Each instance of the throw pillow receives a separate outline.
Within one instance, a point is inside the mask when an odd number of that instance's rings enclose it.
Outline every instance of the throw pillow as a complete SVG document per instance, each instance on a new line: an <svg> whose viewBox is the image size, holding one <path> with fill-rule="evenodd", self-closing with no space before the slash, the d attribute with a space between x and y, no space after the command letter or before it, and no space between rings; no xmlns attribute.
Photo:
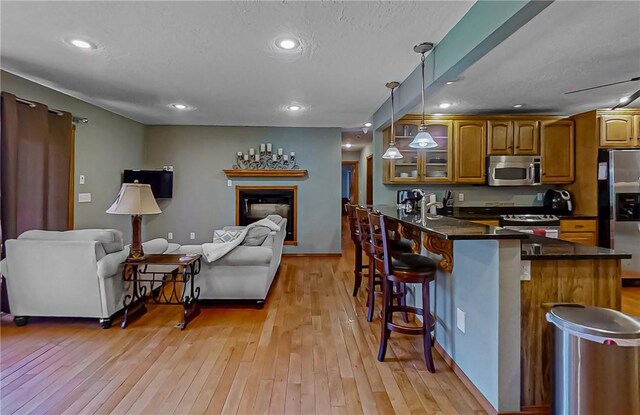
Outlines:
<svg viewBox="0 0 640 415"><path fill-rule="evenodd" d="M213 243L227 243L232 241L238 238L242 233L242 231L233 230L214 230Z"/></svg>
<svg viewBox="0 0 640 415"><path fill-rule="evenodd" d="M246 246L261 246L271 231L269 228L262 226L255 226L248 229L247 234L242 244Z"/></svg>

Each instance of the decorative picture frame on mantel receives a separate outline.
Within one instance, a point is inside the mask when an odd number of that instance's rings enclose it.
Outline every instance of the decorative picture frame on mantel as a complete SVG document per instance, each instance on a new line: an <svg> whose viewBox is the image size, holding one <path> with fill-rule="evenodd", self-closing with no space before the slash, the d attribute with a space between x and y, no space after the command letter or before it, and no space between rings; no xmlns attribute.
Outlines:
<svg viewBox="0 0 640 415"><path fill-rule="evenodd" d="M275 152L271 143L261 143L258 148L250 148L247 153L239 152L235 155L235 162L232 168L223 170L228 177L303 177L307 175L307 170L300 169L298 165L295 152L286 153L283 148L278 148Z"/></svg>

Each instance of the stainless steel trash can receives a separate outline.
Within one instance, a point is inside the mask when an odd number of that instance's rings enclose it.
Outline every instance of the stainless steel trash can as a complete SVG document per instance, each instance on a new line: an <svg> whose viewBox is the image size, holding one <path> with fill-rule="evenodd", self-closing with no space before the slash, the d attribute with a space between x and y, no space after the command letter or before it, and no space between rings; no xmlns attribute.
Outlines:
<svg viewBox="0 0 640 415"><path fill-rule="evenodd" d="M605 308L563 305L554 307L546 314L547 320L554 325L553 411L555 415L624 414L640 414L640 320L618 311Z"/></svg>

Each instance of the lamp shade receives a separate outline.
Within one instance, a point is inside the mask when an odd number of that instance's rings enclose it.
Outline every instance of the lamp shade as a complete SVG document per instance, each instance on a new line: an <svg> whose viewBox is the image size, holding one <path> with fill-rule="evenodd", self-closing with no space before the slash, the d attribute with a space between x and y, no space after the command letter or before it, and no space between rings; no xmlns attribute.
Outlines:
<svg viewBox="0 0 640 415"><path fill-rule="evenodd" d="M113 204L106 212L112 214L134 215L157 214L162 213L154 197L150 185L137 183L124 183L121 188Z"/></svg>
<svg viewBox="0 0 640 415"><path fill-rule="evenodd" d="M381 158L386 159L401 159L404 157L403 156L400 152L395 145L391 144Z"/></svg>
<svg viewBox="0 0 640 415"><path fill-rule="evenodd" d="M424 126L421 126L420 131L409 145L408 147L421 149L432 148L438 147L438 145L433 138L429 132L422 128Z"/></svg>

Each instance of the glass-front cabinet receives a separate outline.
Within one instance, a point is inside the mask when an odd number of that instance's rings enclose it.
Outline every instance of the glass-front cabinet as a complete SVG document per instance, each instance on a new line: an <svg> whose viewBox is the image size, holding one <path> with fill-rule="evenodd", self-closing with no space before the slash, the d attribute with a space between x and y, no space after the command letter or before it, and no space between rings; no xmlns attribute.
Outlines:
<svg viewBox="0 0 640 415"><path fill-rule="evenodd" d="M452 129L452 121L446 120L426 120L427 130L438 144L436 148L418 149L408 147L418 132L420 121L409 121L401 120L395 126L396 135L395 140L397 147L404 157L398 160L385 160L385 183L389 184L398 183L449 183L453 182ZM390 128L384 131L384 149L388 147L390 140Z"/></svg>

